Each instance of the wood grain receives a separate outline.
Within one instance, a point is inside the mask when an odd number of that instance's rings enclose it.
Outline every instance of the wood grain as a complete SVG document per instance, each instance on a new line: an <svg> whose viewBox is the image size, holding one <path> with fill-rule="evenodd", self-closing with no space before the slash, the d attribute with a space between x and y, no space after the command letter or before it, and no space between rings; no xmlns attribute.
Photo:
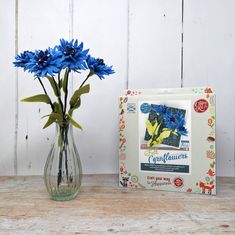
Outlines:
<svg viewBox="0 0 235 235"><path fill-rule="evenodd" d="M159 191L137 190L128 190L118 187L118 177L115 175L85 175L79 196L75 200L64 202L56 202L49 199L44 187L42 177L0 177L0 234L65 234L214 234L235 234L235 178L218 178L218 196L213 196L201 195L186 193L176 193Z"/></svg>

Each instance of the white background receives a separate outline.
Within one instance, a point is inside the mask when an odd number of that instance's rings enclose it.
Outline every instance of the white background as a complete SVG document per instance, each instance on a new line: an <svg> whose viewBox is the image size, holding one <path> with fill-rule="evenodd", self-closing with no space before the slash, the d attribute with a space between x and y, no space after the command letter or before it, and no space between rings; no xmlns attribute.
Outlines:
<svg viewBox="0 0 235 235"><path fill-rule="evenodd" d="M107 64L113 64L116 73L102 82L97 78L91 79L91 93L84 98L81 108L75 115L76 120L82 125L85 131L75 131L75 139L82 161L84 173L118 173L118 97L127 88L160 88L165 87L212 86L217 94L217 171L219 176L234 176L234 127L235 117L234 112L235 88L235 0L229 0L91 0L0 0L0 97L0 175L41 175L54 133L54 127L42 131L43 121L39 118L49 111L49 107L44 105L19 103L19 99L41 92L40 88L30 75L14 68L12 64L15 53L28 49L32 50L55 45L61 37L68 39L73 37L83 41L86 48L90 48L93 55L104 58ZM70 92L80 83L81 79L74 75L74 82L70 84Z"/></svg>

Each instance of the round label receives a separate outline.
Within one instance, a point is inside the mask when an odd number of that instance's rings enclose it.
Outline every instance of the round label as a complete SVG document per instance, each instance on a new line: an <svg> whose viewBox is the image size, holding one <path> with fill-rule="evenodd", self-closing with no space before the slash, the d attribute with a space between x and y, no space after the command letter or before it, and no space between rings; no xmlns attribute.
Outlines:
<svg viewBox="0 0 235 235"><path fill-rule="evenodd" d="M194 110L199 113L201 113L205 112L208 108L209 104L208 104L207 100L203 99L201 99L197 100L194 104Z"/></svg>
<svg viewBox="0 0 235 235"><path fill-rule="evenodd" d="M133 183L137 183L138 181L138 177L136 175L132 175L134 176L131 176L131 180Z"/></svg>
<svg viewBox="0 0 235 235"><path fill-rule="evenodd" d="M141 112L144 113L149 113L151 109L151 106L147 103L143 103L140 107Z"/></svg>
<svg viewBox="0 0 235 235"><path fill-rule="evenodd" d="M183 179L180 177L176 177L178 178L174 178L173 182L175 187L177 188L181 188L183 185Z"/></svg>

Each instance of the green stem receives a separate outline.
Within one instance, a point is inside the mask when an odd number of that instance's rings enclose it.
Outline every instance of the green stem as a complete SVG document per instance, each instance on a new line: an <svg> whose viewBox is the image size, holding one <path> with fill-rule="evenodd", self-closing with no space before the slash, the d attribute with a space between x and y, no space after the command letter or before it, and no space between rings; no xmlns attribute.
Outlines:
<svg viewBox="0 0 235 235"><path fill-rule="evenodd" d="M65 161L66 175L67 181L69 180L68 169L68 155L67 157L68 153L68 132L69 126L67 126L65 132L65 138L64 145L65 157Z"/></svg>
<svg viewBox="0 0 235 235"><path fill-rule="evenodd" d="M68 152L68 132L69 126L65 125L61 125L63 126L59 126L59 129L62 141L61 142L59 158L59 169L57 177L57 186L59 187L60 183L61 184L63 176L62 168L63 162L63 157L64 159L66 175L67 182L69 178L68 169L68 161L67 156Z"/></svg>
<svg viewBox="0 0 235 235"><path fill-rule="evenodd" d="M94 75L94 73L90 71L86 78L82 83L79 88L81 88L85 83L88 79L90 77L93 75Z"/></svg>
<svg viewBox="0 0 235 235"><path fill-rule="evenodd" d="M60 75L60 71L58 74L58 82L59 90L61 87L61 82Z"/></svg>
<svg viewBox="0 0 235 235"><path fill-rule="evenodd" d="M63 78L67 80L66 81L64 93L65 93L64 102L65 106L64 104L64 114L66 114L67 104L68 90L68 78L70 71L70 69L66 69L65 74L65 78Z"/></svg>
<svg viewBox="0 0 235 235"><path fill-rule="evenodd" d="M37 77L37 78L43 89L45 94L48 96L48 94L40 78L41 77ZM50 99L50 105L52 109L52 111L54 111L54 107Z"/></svg>
<svg viewBox="0 0 235 235"><path fill-rule="evenodd" d="M59 87L58 87L56 82L53 76L52 77L53 81L57 90L57 95L58 101L61 107L61 110L63 110L63 104L61 99Z"/></svg>

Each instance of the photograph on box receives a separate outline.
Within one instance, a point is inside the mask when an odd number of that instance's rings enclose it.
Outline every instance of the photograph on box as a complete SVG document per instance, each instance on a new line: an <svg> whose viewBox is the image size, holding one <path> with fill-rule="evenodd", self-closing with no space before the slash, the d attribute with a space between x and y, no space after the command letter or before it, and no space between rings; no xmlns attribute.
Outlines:
<svg viewBox="0 0 235 235"><path fill-rule="evenodd" d="M190 146L191 142L191 102L187 100L178 100L176 101L159 101L139 102L139 163L140 171L159 172L190 174L191 174L191 150Z"/></svg>

